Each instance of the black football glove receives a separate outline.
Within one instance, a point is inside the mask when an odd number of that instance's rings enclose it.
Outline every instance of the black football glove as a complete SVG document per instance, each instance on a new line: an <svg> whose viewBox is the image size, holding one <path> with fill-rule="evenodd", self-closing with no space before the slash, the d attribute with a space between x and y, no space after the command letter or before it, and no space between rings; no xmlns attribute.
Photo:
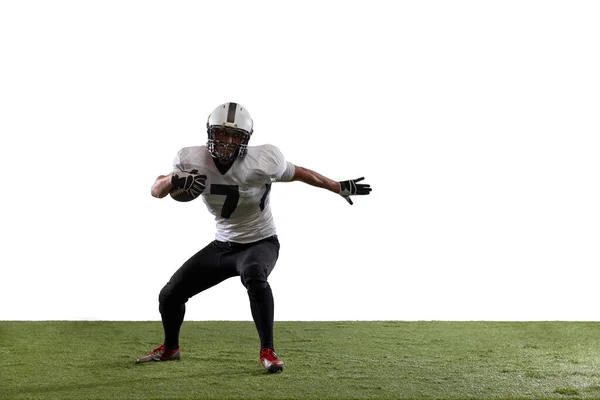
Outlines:
<svg viewBox="0 0 600 400"><path fill-rule="evenodd" d="M207 176L194 173L198 171L194 171L190 172L180 171L173 174L171 181L172 186L183 190L187 192L194 198L198 197L204 190L206 186L206 182Z"/></svg>
<svg viewBox="0 0 600 400"><path fill-rule="evenodd" d="M357 184L357 182L361 181L365 178L363 177L356 179L352 180L348 180L339 182L340 186L340 194L351 206L353 203L350 196L355 195L369 195L372 189L369 184Z"/></svg>

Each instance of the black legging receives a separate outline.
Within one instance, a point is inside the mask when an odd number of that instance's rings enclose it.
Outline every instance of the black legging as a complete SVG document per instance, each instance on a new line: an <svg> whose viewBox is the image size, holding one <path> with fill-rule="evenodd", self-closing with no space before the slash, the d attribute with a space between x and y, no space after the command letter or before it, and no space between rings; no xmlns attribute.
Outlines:
<svg viewBox="0 0 600 400"><path fill-rule="evenodd" d="M272 292L267 279L276 264L280 246L276 235L256 242L244 244L227 242L214 241L198 252L185 262L173 275L169 281L162 289L159 296L159 310L161 314L164 331L164 345L171 349L179 348L179 336L185 313L185 303L193 296L231 277L240 276L242 281L248 292L252 314L259 336L262 348L273 348L273 336L274 304Z"/></svg>

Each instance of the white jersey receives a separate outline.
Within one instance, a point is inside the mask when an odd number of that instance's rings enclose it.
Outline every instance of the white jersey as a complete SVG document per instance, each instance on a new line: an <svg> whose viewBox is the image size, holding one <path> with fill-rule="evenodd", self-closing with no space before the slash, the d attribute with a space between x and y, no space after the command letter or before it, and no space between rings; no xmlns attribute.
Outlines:
<svg viewBox="0 0 600 400"><path fill-rule="evenodd" d="M249 146L247 153L244 157L233 162L229 170L223 174L218 170L212 157L205 146L185 147L178 152L173 162L175 172L197 170L199 174L206 175L206 187L201 196L209 211L215 216L216 224L216 239L220 241L227 241L241 243L247 243L257 241L276 234L276 230L270 208L269 195L272 183L278 181L290 181L293 177L295 170L294 164L286 162L281 152L273 145Z"/></svg>

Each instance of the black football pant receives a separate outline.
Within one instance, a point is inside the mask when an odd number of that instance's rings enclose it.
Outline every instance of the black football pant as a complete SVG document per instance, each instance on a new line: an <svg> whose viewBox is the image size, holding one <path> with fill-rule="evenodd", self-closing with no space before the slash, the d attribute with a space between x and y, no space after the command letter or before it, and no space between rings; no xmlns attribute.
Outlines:
<svg viewBox="0 0 600 400"><path fill-rule="evenodd" d="M249 296L251 311L261 342L261 348L268 347L273 348L274 303L271 289L267 279L276 264L280 246L276 235L259 241L245 244L228 242L214 241L187 260L173 275L161 291L159 297L159 309L165 334L164 343L168 348L174 349L179 347L179 335L185 312L185 303L193 296L231 277L240 276L242 284L246 287Z"/></svg>

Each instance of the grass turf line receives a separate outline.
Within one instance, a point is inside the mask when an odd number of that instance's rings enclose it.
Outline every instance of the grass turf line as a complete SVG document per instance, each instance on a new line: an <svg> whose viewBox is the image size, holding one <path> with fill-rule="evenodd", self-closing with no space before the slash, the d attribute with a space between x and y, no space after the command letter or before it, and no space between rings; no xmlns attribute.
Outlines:
<svg viewBox="0 0 600 400"><path fill-rule="evenodd" d="M412 322L392 321L370 322L275 322L276 350L287 366L282 374L265 374L258 363L258 339L253 322L184 322L181 334L182 361L135 365L135 359L158 346L162 337L161 322L86 322L66 321L32 322L0 321L0 399L277 399L551 399L600 398L600 322Z"/></svg>

